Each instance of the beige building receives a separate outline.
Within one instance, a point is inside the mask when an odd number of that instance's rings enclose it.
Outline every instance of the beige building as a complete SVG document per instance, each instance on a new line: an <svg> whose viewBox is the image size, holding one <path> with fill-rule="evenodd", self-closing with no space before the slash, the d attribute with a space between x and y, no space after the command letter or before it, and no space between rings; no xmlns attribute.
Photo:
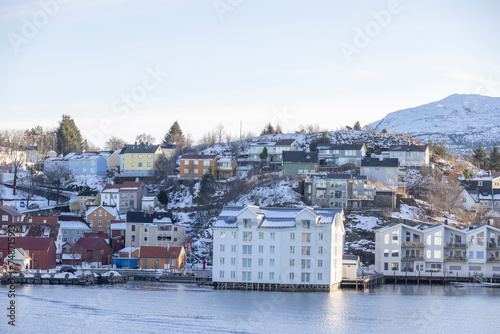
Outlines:
<svg viewBox="0 0 500 334"><path fill-rule="evenodd" d="M105 233L109 234L109 230L112 220L119 219L119 214L114 206L106 206L100 205L98 206L90 206L87 208L86 219L93 233Z"/></svg>

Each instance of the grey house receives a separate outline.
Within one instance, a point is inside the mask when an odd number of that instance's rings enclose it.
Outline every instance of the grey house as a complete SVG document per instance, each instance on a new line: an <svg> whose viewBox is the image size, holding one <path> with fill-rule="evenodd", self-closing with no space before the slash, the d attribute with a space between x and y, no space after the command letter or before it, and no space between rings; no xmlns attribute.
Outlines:
<svg viewBox="0 0 500 334"><path fill-rule="evenodd" d="M290 151L285 151L281 154L283 155L282 167L283 175L288 176L302 174L314 173L318 171L318 152Z"/></svg>
<svg viewBox="0 0 500 334"><path fill-rule="evenodd" d="M366 155L366 148L365 144L322 144L317 146L318 155L319 161L321 166L331 167L336 166L340 166L348 164L352 164L356 167L360 167L361 161Z"/></svg>
<svg viewBox="0 0 500 334"><path fill-rule="evenodd" d="M375 183L379 183L394 190L398 188L399 182L399 163L398 159L394 158L364 158L361 163L360 174L366 176L368 180Z"/></svg>

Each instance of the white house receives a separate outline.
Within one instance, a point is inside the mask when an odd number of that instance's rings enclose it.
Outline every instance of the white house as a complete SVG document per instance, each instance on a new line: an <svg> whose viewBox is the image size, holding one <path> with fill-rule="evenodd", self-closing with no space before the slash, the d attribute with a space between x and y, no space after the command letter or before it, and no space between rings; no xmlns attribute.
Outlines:
<svg viewBox="0 0 500 334"><path fill-rule="evenodd" d="M342 266L344 227L344 214L342 209L284 208L262 208L250 205L243 207L224 207L213 225L213 280L220 288L240 283L267 284L275 284L284 289L292 289L302 286L331 290L337 288L342 278Z"/></svg>
<svg viewBox="0 0 500 334"><path fill-rule="evenodd" d="M266 147L268 156L267 157L267 161L274 162L282 162L282 155L283 151L297 151L299 146L297 141L294 139L281 139L276 142L254 142L249 145L248 158L249 161L261 161L260 155Z"/></svg>
<svg viewBox="0 0 500 334"><path fill-rule="evenodd" d="M423 276L437 273L452 276L468 277L477 273L489 277L500 274L500 229L488 225L474 226L466 230L462 230L446 225L437 225L422 227L411 227L404 224L392 224L376 231L376 250L375 259L376 271L388 275L419 275Z"/></svg>
<svg viewBox="0 0 500 334"><path fill-rule="evenodd" d="M389 158L397 158L400 166L411 167L417 167L428 166L430 163L430 150L428 145L405 144L403 145L394 145L390 146L389 151Z"/></svg>

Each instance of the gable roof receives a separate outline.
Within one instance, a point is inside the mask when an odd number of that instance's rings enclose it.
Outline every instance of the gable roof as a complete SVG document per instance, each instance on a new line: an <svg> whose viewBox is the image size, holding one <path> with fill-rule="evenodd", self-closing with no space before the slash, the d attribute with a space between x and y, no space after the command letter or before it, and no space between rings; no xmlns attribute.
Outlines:
<svg viewBox="0 0 500 334"><path fill-rule="evenodd" d="M9 206L5 205L1 205L0 208L0 210L2 210L6 212L8 214L14 216L23 216L23 214L19 212L15 209Z"/></svg>
<svg viewBox="0 0 500 334"><path fill-rule="evenodd" d="M45 238L50 237L56 240L59 232L60 224L58 223L40 223L18 222L9 223L15 233L23 234L24 237L30 237Z"/></svg>
<svg viewBox="0 0 500 334"><path fill-rule="evenodd" d="M163 246L141 246L139 256L141 258L151 258L172 259L178 259L182 251L183 247Z"/></svg>
<svg viewBox="0 0 500 334"><path fill-rule="evenodd" d="M400 144L398 145L391 145L389 149L391 151L400 151L419 152L424 152L427 150L428 146L426 145L406 144Z"/></svg>
<svg viewBox="0 0 500 334"><path fill-rule="evenodd" d="M111 206L99 205L97 206L87 206L86 216L88 216L94 212L99 208L101 208L106 211L111 215L115 217L115 218L119 218L119 214L115 206Z"/></svg>
<svg viewBox="0 0 500 334"><path fill-rule="evenodd" d="M318 163L318 153L316 152L294 151L284 151L282 152L283 158L283 163Z"/></svg>
<svg viewBox="0 0 500 334"><path fill-rule="evenodd" d="M160 145L125 145L122 149L120 153L120 154L131 153L155 153L159 148L161 149Z"/></svg>
<svg viewBox="0 0 500 334"><path fill-rule="evenodd" d="M381 160L377 158L364 158L361 162L361 167L399 167L399 160L396 158L385 158Z"/></svg>
<svg viewBox="0 0 500 334"><path fill-rule="evenodd" d="M32 223L58 223L58 217L56 216L33 216L32 219Z"/></svg>
<svg viewBox="0 0 500 334"><path fill-rule="evenodd" d="M339 150L360 150L363 148L364 144L319 144L318 146L317 144L317 149L322 148L322 149Z"/></svg>
<svg viewBox="0 0 500 334"><path fill-rule="evenodd" d="M48 250L53 244L55 248L54 239L50 237L46 238L32 237L16 237L13 247L18 248L22 248L25 250ZM0 249L8 249L9 245L8 244L8 238L4 237L0 237Z"/></svg>
<svg viewBox="0 0 500 334"><path fill-rule="evenodd" d="M166 218L171 219L172 217L172 213L171 211L163 212L156 212L150 213L139 211L128 211L126 215L126 221L128 222L139 223L152 223L155 221L157 222L165 219Z"/></svg>
<svg viewBox="0 0 500 334"><path fill-rule="evenodd" d="M297 140L293 139L280 139L276 142L275 146L291 146Z"/></svg>
<svg viewBox="0 0 500 334"><path fill-rule="evenodd" d="M137 190L143 185L143 181L134 182L136 181L126 181L121 184L106 184L101 193L104 192L113 192L117 190L119 191L126 190Z"/></svg>
<svg viewBox="0 0 500 334"><path fill-rule="evenodd" d="M102 242L108 246L111 249L107 243L105 242L103 238L91 237L82 237L74 244L72 248L75 248L80 247L85 250L93 250Z"/></svg>

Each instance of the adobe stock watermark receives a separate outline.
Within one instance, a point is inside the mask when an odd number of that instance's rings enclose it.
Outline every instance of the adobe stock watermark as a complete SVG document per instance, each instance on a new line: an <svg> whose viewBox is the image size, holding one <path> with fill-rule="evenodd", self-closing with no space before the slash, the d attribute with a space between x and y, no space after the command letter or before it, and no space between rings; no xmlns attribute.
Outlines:
<svg viewBox="0 0 500 334"><path fill-rule="evenodd" d="M490 74L487 78L483 77L479 77L479 83L476 88L475 91L476 94L492 96L496 96L500 95L500 81L495 81L492 74Z"/></svg>
<svg viewBox="0 0 500 334"><path fill-rule="evenodd" d="M283 129L285 127L289 128L293 125L292 122L296 117L297 116L293 113L289 112L286 107L281 107L283 108L276 108L272 110L272 116L270 122L272 124L280 125Z"/></svg>
<svg viewBox="0 0 500 334"><path fill-rule="evenodd" d="M374 38L380 35L384 28L388 27L393 20L393 16L399 14L404 9L399 0L390 0L387 6L387 9L383 9L376 11L371 11L370 14L373 19L365 23L364 27L355 27L354 30L355 34L352 43L343 42L340 44L340 48L344 57L349 65L352 61L352 57L359 54L370 45Z"/></svg>
<svg viewBox="0 0 500 334"><path fill-rule="evenodd" d="M104 142L104 136L114 133L115 127L115 121L117 117L122 120L129 116L130 112L138 107L140 103L147 99L151 92L157 89L165 80L169 74L158 65L154 68L149 66L145 69L146 73L143 77L141 83L131 88L129 92L120 94L120 97L114 100L111 105L111 110L116 116L102 118L99 122L97 128L85 132L85 136L92 142Z"/></svg>
<svg viewBox="0 0 500 334"><path fill-rule="evenodd" d="M23 24L21 28L20 34L12 32L7 33L7 37L15 53L19 53L21 45L27 45L32 39L36 37L41 30L47 26L51 19L58 15L61 10L61 5L64 5L74 0L40 0L38 3L40 9L33 14L30 18L24 16L22 19Z"/></svg>
<svg viewBox="0 0 500 334"><path fill-rule="evenodd" d="M221 20L225 19L226 14L232 12L244 2L244 0L216 0L212 2L213 7Z"/></svg>

